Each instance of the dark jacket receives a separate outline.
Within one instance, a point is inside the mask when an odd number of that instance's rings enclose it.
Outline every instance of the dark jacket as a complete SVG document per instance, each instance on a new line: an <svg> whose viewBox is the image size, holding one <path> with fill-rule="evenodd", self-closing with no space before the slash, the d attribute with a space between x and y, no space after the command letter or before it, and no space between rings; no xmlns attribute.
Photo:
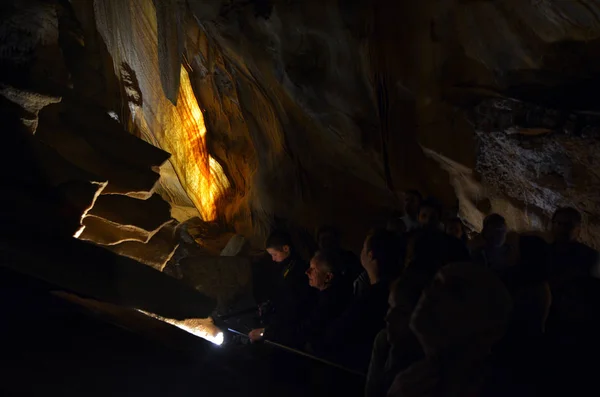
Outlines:
<svg viewBox="0 0 600 397"><path fill-rule="evenodd" d="M317 296L316 291L308 285L308 279L305 273L308 267L306 263L296 256L290 256L287 260L282 263L283 267L280 275L276 281L276 286L274 295L269 304L267 309L263 309L261 315L263 323L266 327L265 334L265 338L289 345L295 344L293 338L295 334L294 332L305 319L307 315L311 312L316 302Z"/></svg>
<svg viewBox="0 0 600 397"><path fill-rule="evenodd" d="M388 307L388 298L389 292L388 283L382 282L370 286L360 297L356 298L344 312L329 325L320 346L320 354L332 360L357 370L366 372L368 366L375 337L385 326L385 318Z"/></svg>
<svg viewBox="0 0 600 397"><path fill-rule="evenodd" d="M294 348L303 348L307 343L311 346L315 345L319 345L324 331L330 322L342 313L351 298L351 290L348 284L343 282L336 282L324 291L313 290L316 294L316 302L311 306L309 311L303 314L301 318L296 317L296 321L284 324L278 323L268 328L267 338Z"/></svg>
<svg viewBox="0 0 600 397"><path fill-rule="evenodd" d="M300 326L299 333L301 338L312 346L317 346L321 344L327 327L337 318L340 316L347 307L352 298L352 293L350 285L346 282L340 281L332 285L328 288L318 292L318 299L315 307Z"/></svg>
<svg viewBox="0 0 600 397"><path fill-rule="evenodd" d="M578 279L589 277L594 266L598 264L599 257L597 251L579 242L571 242L563 245L551 244L550 249L549 281L553 289L559 288L563 285Z"/></svg>

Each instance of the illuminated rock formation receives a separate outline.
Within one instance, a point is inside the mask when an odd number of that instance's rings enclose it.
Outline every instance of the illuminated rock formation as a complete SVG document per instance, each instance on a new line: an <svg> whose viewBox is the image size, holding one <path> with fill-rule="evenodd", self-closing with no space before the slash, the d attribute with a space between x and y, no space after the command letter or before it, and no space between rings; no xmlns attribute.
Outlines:
<svg viewBox="0 0 600 397"><path fill-rule="evenodd" d="M356 250L367 228L382 221L399 207L402 189L415 188L441 198L447 208L458 208L462 217L477 231L484 216L493 211L504 213L513 229L544 228L554 207L573 204L584 213L584 240L596 246L599 220L597 164L597 101L591 93L600 87L597 80L600 31L597 1L585 0L574 2L461 1L457 0L405 2L387 0L342 2L204 1L100 0L70 3L32 1L27 5L4 6L22 46L4 46L1 95L20 109L17 118L62 159L74 165L82 180L108 183L101 194L119 194L142 200L157 194L172 206L169 219L163 211L150 223L126 219L117 213L94 217L142 231L130 240L149 241L171 217L181 222L198 217L245 236L257 248L273 225L288 226L301 236L322 222L337 225L345 232L347 246ZM101 241L115 246L124 242L118 237ZM106 154L119 158L119 163L108 162ZM510 109L494 110L509 103Z"/></svg>
<svg viewBox="0 0 600 397"><path fill-rule="evenodd" d="M139 88L141 103L128 102L134 120L142 137L147 141L154 144L171 153L170 161L176 177L183 189L168 187L164 188L171 196L186 194L205 221L215 220L217 214L216 202L229 186L229 182L218 162L209 155L206 144L206 129L203 116L193 91L187 70L177 57L181 55L174 50L159 59L159 50L171 50L170 46L161 43L169 38L158 35L159 24L156 18L156 11L152 1L115 1L95 2L96 24L106 43L114 63L115 71L122 79L131 79L134 75ZM167 71L160 70L164 65L162 61L171 62L167 55L175 56L176 68L170 63ZM187 198L174 196L175 200L185 202ZM159 82L170 81L170 86L164 87ZM179 29L176 18L172 28ZM177 185L171 180L164 184ZM171 43L176 49L179 42ZM165 32L172 33L168 28Z"/></svg>

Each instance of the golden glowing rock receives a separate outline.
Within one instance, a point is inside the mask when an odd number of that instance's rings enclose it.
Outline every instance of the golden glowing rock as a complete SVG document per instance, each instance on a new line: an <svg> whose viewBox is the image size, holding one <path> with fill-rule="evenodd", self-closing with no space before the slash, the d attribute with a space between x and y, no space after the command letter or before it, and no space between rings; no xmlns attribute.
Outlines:
<svg viewBox="0 0 600 397"><path fill-rule="evenodd" d="M168 188L160 190L176 193L185 191L205 222L214 219L217 215L215 203L225 190L229 188L229 183L220 165L208 153L205 139L206 133L204 118L193 91L187 71L182 65L177 71L169 62L169 67L163 70L159 58L159 48L158 25L155 7L151 0L136 1L128 0L109 0L100 2L93 2L98 30L102 36L113 59L115 71L120 74L122 80L136 80L139 89L141 101L130 101L129 106L133 119L143 139L172 154L170 160L176 175L175 180L169 181ZM175 105L164 92L168 91L172 95L176 93ZM181 184L182 189L173 188L173 184ZM168 87L163 87L162 81L169 82ZM179 72L179 76L165 75ZM123 69L127 69L127 76L123 74ZM184 197L174 201L185 201Z"/></svg>
<svg viewBox="0 0 600 397"><path fill-rule="evenodd" d="M188 195L199 211L204 220L213 220L216 215L216 208L215 203L218 198L229 185L221 165L208 154L205 140L206 130L204 119L193 92L187 71L182 65L180 76L180 87L176 107L169 102L164 103L170 107L172 117L170 125L170 133L167 139L160 140L161 147L172 154L172 163L180 180L186 188Z"/></svg>

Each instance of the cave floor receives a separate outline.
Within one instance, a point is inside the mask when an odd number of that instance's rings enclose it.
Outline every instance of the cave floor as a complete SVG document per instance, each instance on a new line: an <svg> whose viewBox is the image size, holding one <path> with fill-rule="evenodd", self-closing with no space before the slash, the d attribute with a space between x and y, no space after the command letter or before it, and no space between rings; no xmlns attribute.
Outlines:
<svg viewBox="0 0 600 397"><path fill-rule="evenodd" d="M0 384L0 394L4 396L37 396L42 395L85 396L271 396L362 395L362 379L308 359L273 350L267 346L230 345L218 348L210 343L163 323L153 328L146 326L144 331L110 321L94 312L84 309L50 293L48 289L33 280L13 273L2 271L0 284L1 290L2 324L0 332L2 377Z"/></svg>

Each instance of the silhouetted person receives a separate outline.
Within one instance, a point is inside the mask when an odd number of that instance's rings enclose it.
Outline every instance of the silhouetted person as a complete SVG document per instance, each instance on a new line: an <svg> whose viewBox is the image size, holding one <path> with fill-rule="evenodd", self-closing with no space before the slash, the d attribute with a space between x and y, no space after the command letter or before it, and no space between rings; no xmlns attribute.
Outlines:
<svg viewBox="0 0 600 397"><path fill-rule="evenodd" d="M510 244L507 244L507 236L508 230L506 220L501 215L493 213L487 216L484 220L481 234L471 241L471 254L474 262L500 273L504 271L513 264L514 256L513 258L514 251Z"/></svg>
<svg viewBox="0 0 600 397"><path fill-rule="evenodd" d="M423 229L440 229L442 212L441 204L438 203L436 199L432 198L428 198L427 200L422 201L420 207L418 211L418 219L419 227Z"/></svg>
<svg viewBox="0 0 600 397"><path fill-rule="evenodd" d="M505 283L513 299L513 309L507 334L494 350L491 370L486 379L485 397L502 396L530 396L543 395L542 388L547 376L544 366L547 360L545 356L548 349L544 334L551 302L551 294L547 279L547 270L549 247L545 240L540 237L531 235L521 235L518 241L518 258L517 265L512 267L503 275Z"/></svg>
<svg viewBox="0 0 600 397"><path fill-rule="evenodd" d="M384 326L384 320L388 304L389 287L392 280L397 277L400 271L397 236L386 230L378 229L369 233L365 239L361 253L361 263L368 277L369 285L361 296L356 298L340 317L333 321L327 331L326 339L320 349L323 354L350 367L365 372L368 365L375 336Z"/></svg>
<svg viewBox="0 0 600 397"><path fill-rule="evenodd" d="M551 248L550 281L552 288L559 288L564 284L579 278L591 276L597 276L598 260L598 252L582 243L578 242L582 218L580 213L576 209L569 207L564 207L556 210L552 218L552 239Z"/></svg>
<svg viewBox="0 0 600 397"><path fill-rule="evenodd" d="M577 241L582 220L581 214L572 207L558 208L552 219L552 242L550 246L550 258L549 279L552 296L552 304L546 328L554 355L553 360L554 366L550 376L555 379L559 377L570 386L561 389L574 395L583 395L583 390L588 395L598 395L598 387L595 381L595 366L589 364L597 362L600 346L598 339L600 332L600 282L597 278L598 252L582 243ZM570 390L577 387L579 391Z"/></svg>
<svg viewBox="0 0 600 397"><path fill-rule="evenodd" d="M423 293L411 318L410 327L415 334L425 354L425 358L407 368L396 377L388 393L390 397L442 396L447 397L477 396L481 389L491 348L503 337L508 323L512 305L510 295L499 279L488 269L469 263L455 263L444 267L437 273L431 286Z"/></svg>
<svg viewBox="0 0 600 397"><path fill-rule="evenodd" d="M582 243L578 242L581 223L581 214L573 208L567 207L557 209L552 219L552 236L553 240L550 246L549 280L553 298L551 322L554 329L564 335L570 334L573 341L577 342L582 340L581 335L597 317L594 312L600 310L597 293L597 287L598 252Z"/></svg>
<svg viewBox="0 0 600 397"><path fill-rule="evenodd" d="M391 285L389 299L389 306L386 317L386 328L379 332L374 341L365 390L365 397L378 397L386 395L396 375L414 363L423 358L423 351L416 337L409 327L411 316L422 292L420 288L416 288L410 279L402 276Z"/></svg>
<svg viewBox="0 0 600 397"><path fill-rule="evenodd" d="M445 227L446 234L456 238L461 241L466 245L468 241L468 237L463 223L460 218L456 217L447 221Z"/></svg>
<svg viewBox="0 0 600 397"><path fill-rule="evenodd" d="M420 226L418 217L419 215L419 209L423 200L422 196L419 191L415 190L407 190L404 195L404 216L401 218L405 226L406 231L411 231L419 228Z"/></svg>
<svg viewBox="0 0 600 397"><path fill-rule="evenodd" d="M326 327L341 314L350 301L352 295L350 285L343 281L342 267L338 253L333 251L318 251L310 261L310 267L306 270L307 284L317 291L317 298L316 305L310 310L305 318L294 328L287 327L280 331L292 333L286 339L296 340L301 344L318 345L323 338Z"/></svg>
<svg viewBox="0 0 600 397"><path fill-rule="evenodd" d="M425 288L431 281L438 270L443 266L449 263L460 261L466 261L470 259L469 252L463 243L455 238L449 236L440 229L439 225L439 221L441 217L441 209L435 200L427 200L422 203L419 215L419 218L422 223L422 228L411 232L406 250L405 267L404 273L422 288Z"/></svg>
<svg viewBox="0 0 600 397"><path fill-rule="evenodd" d="M294 330L310 311L315 301L315 291L311 289L307 282L305 273L308 266L294 253L291 237L286 232L276 231L268 237L265 244L267 252L271 255L273 261L281 267L281 273L276 282L275 294L271 300L261 305L261 319L265 327L252 330L249 334L251 341L257 341L264 337L279 341L285 344L293 344L297 341L288 338L294 332L287 332L286 329Z"/></svg>
<svg viewBox="0 0 600 397"><path fill-rule="evenodd" d="M352 281L361 273L362 269L358 257L353 253L351 251L345 250L341 247L340 234L336 228L329 226L322 226L317 229L316 237L319 250L337 252L340 258L342 269L341 267L342 274L347 280Z"/></svg>

